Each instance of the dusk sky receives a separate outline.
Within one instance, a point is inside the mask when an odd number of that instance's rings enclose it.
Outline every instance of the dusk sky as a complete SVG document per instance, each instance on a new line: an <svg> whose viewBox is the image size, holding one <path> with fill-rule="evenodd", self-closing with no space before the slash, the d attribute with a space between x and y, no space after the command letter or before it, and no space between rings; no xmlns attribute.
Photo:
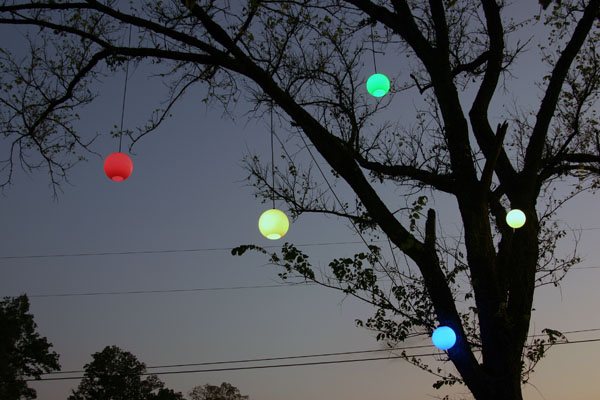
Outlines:
<svg viewBox="0 0 600 400"><path fill-rule="evenodd" d="M373 333L355 326L354 319L368 317L373 310L367 305L329 289L311 286L135 294L45 297L40 295L99 292L189 289L281 284L277 267L266 265L267 258L253 254L233 258L228 249L241 244L276 245L287 241L302 246L316 266L324 266L335 257L351 255L366 248L345 221L319 215L304 215L292 223L287 237L275 243L259 235L256 223L261 212L271 205L260 203L249 186L240 160L248 153L269 157L269 119L250 119L243 114L250 108L243 100L233 111L233 119L223 115L221 107L200 102L206 88L195 86L177 105L170 120L134 147L134 174L122 184L109 181L102 171L102 157L91 154L69 172L69 182L54 201L47 174L18 171L0 199L0 297L28 293L39 332L53 344L63 370L79 370L107 345L116 345L136 355L146 366L365 350L381 348ZM466 388L432 389L435 378L401 360L159 376L169 388L186 393L196 385L231 383L252 400L342 399L347 400L422 399L469 392ZM544 287L537 292L531 334L549 328L565 331L599 329L595 332L567 334L569 340L600 339L600 290L600 218L597 195L585 194L567 203L557 217L572 229L582 229L579 251L583 261L572 270L559 288ZM538 366L530 383L524 387L526 400L586 400L598 398L600 342L555 346ZM101 96L81 114L80 130L88 135L103 134L92 148L102 156L117 150L118 142L105 134L119 122L123 79L122 73L96 87ZM131 73L125 120L126 128L142 125L165 91L159 78L148 78L153 68L144 65ZM533 46L512 72L516 78L506 96L525 104L535 101L540 92L532 82L543 74ZM439 224L449 236L460 231L455 203L445 197L437 197L428 204L438 211ZM41 400L65 399L79 381L33 383ZM27 258L36 255L173 250L204 249L199 251L141 254ZM1 28L0 46L16 46L21 38L18 29ZM391 56L380 60L382 68L402 77L402 59ZM412 102L393 102L390 116L413 111ZM538 10L533 0L529 9L512 7L512 15L525 17ZM405 345L430 344L428 337L408 340ZM564 255L572 249L572 239L566 239L560 247ZM347 356L346 358L383 356L388 353ZM338 192L347 193L346 187L340 182Z"/></svg>

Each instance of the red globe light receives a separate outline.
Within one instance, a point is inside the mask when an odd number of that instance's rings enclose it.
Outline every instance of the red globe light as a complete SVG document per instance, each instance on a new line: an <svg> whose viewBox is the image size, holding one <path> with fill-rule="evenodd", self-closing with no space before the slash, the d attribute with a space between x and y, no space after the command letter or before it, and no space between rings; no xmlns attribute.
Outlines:
<svg viewBox="0 0 600 400"><path fill-rule="evenodd" d="M120 182L126 180L131 174L133 170L133 163L129 156L125 154L120 152L112 153L105 159L104 165L104 169L105 173L109 179L116 182Z"/></svg>

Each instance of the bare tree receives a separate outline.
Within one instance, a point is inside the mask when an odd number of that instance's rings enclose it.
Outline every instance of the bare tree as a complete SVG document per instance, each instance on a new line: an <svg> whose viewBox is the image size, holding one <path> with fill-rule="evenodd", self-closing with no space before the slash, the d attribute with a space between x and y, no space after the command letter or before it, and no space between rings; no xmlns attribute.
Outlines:
<svg viewBox="0 0 600 400"><path fill-rule="evenodd" d="M458 335L457 344L446 353L458 373L444 373L405 353L406 359L440 377L435 386L463 382L477 400L522 400L521 386L550 344L561 338L560 332L548 329L546 339L528 340L535 286L557 283L578 259L576 254L558 257L555 243L567 233L552 220L557 208L575 194L597 188L600 159L597 107L600 72L598 50L600 0L543 1L539 13L518 21L505 16L506 4L500 0L281 1L253 0L240 3L223 0L142 1L125 4L114 1L75 0L71 1L1 1L0 24L30 27L30 57L23 61L3 49L1 64L2 133L11 144L2 165L5 185L10 183L15 162L27 169L46 168L56 186L93 138L82 137L76 130L77 108L94 100L93 83L124 67L124 61L151 62L172 88L163 108L153 113L147 125L129 133L133 144L158 127L187 88L199 82L208 86L208 99L227 107L245 94L259 114L273 110L281 127L289 131L288 145L298 144L298 151L286 152L287 169L278 169L275 187L268 178L271 169L250 156L247 165L258 194L268 198L272 191L288 204L295 217L308 212L326 213L348 220L369 240L378 236L390 241L387 253L370 243L369 251L331 261L328 271L315 272L306 254L288 244L270 259L284 268L281 277L299 276L343 291L374 305L375 316L359 323L379 332L378 339L394 343L415 334L428 333L438 324L450 326ZM510 112L497 107L518 71L520 55L538 44L540 55L540 104L510 104ZM392 75L393 93L382 100L371 99L362 88L373 56L386 57L404 58L402 75ZM460 239L453 241L438 234L435 209L425 210L428 198L441 193L454 197L463 224ZM510 207L524 211L528 223L514 231L503 221ZM402 99L415 103L412 118L397 119ZM350 189L353 196L341 198L333 191L337 184ZM562 198L551 193L558 184L573 190ZM323 158L329 167L327 172L305 155ZM392 188L401 195L389 200L384 188ZM131 28L134 40L131 45L121 45Z"/></svg>

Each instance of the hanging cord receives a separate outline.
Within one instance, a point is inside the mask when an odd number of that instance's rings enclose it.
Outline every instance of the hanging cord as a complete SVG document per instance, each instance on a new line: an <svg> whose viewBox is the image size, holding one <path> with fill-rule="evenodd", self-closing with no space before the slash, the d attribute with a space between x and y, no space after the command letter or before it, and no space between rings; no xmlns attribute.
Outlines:
<svg viewBox="0 0 600 400"><path fill-rule="evenodd" d="M343 204L333 189L333 187L330 183L309 147L307 142L302 133L299 135L305 147L320 173L327 185L330 191L335 199L342 209L344 209ZM370 254L375 257L377 262L395 286L395 282L393 278L389 273L386 268L384 264L375 254L370 245L361 232L359 228L355 222L351 219L349 219L352 226L362 241L366 246ZM390 244L390 248L394 261L397 266L397 262L391 244L388 237L388 241ZM414 312L414 306L409 302L410 307ZM399 275L401 281L403 281L401 273Z"/></svg>
<svg viewBox="0 0 600 400"><path fill-rule="evenodd" d="M271 102L270 117L270 139L271 153L272 175L272 203L273 207L271 208L275 209L275 175L274 152L274 140L273 117L273 102Z"/></svg>
<svg viewBox="0 0 600 400"><path fill-rule="evenodd" d="M372 53L374 68L376 74L377 72L377 66L375 54L374 41L374 36L373 25L371 25L371 41Z"/></svg>
<svg viewBox="0 0 600 400"><path fill-rule="evenodd" d="M344 206L340 199L334 190L333 187L327 178L323 170L317 161L301 131L300 135L299 135L305 147L311 158L315 164L330 191L342 210L344 210ZM364 237L356 223L349 217L349 221L358 235L366 246L372 256L376 257L368 242ZM377 260L381 267L385 270L385 267L381 261L377 257Z"/></svg>
<svg viewBox="0 0 600 400"><path fill-rule="evenodd" d="M119 153L122 149L122 142L123 132L124 120L126 101L128 82L129 71L129 67L130 59L128 58L126 62L125 77L123 94L122 101L122 105L120 125L119 140ZM129 26L128 48L131 48L132 25Z"/></svg>

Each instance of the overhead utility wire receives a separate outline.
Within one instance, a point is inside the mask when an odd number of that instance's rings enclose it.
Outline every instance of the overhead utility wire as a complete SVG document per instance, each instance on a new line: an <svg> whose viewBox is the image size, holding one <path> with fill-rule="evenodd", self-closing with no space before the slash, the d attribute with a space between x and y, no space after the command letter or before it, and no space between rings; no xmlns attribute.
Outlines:
<svg viewBox="0 0 600 400"><path fill-rule="evenodd" d="M434 346L430 345L421 345L398 347L383 349L361 350L353 351L339 352L323 353L287 356L248 359L225 361L219 361L195 363L172 364L164 365L148 366L147 369L184 367L229 364L250 363L254 362L275 361L308 358L326 357L381 352L430 348ZM83 370L73 370L69 371L58 371L45 374L43 375L71 374L76 373L83 373Z"/></svg>
<svg viewBox="0 0 600 400"><path fill-rule="evenodd" d="M148 250L132 251L108 252L92 252L70 253L48 254L9 256L0 256L0 260L30 259L45 258L79 257L94 256L127 255L150 254L177 253L223 251L230 251L235 247L215 247L211 248L201 248L179 249ZM294 245L297 247L312 247L334 245L363 244L363 241L343 241L341 242L331 242L309 243ZM281 248L281 245L268 245L264 246L260 246L266 249L273 248Z"/></svg>
<svg viewBox="0 0 600 400"><path fill-rule="evenodd" d="M110 291L82 292L60 293L52 293L26 294L30 298L47 298L70 297L99 296L122 295L153 294L186 293L202 292L205 291L209 292L260 289L305 286L316 286L316 283L308 282L299 282L295 283L287 283L263 285L247 285L233 286L211 287L196 288L174 289L160 289L138 290ZM573 267L569 269L573 270L600 269L600 266L590 266L586 267Z"/></svg>
<svg viewBox="0 0 600 400"><path fill-rule="evenodd" d="M205 369L174 371L165 371L151 372L140 374L142 376L157 375L185 374L192 373L215 372L228 371L247 370L289 367L318 365L337 364L370 361L387 360L403 358L405 356L389 356L387 357L379 357L355 359L327 361L321 361L301 363L278 364L258 366L236 367ZM27 379L24 381L31 382L65 380L78 380L83 379L83 376L78 376L74 377L55 377L35 379ZM436 356L443 355L443 353L427 353L425 354L406 355L409 357L417 357Z"/></svg>
<svg viewBox="0 0 600 400"><path fill-rule="evenodd" d="M206 247L204 248L174 249L149 250L115 251L67 253L47 254L19 255L9 256L0 256L0 261L5 260L33 259L44 258L60 258L77 257L100 256L125 255L159 254L180 253L210 252L215 251L230 251L236 247ZM310 243L296 244L295 247L317 247L335 245L365 244L363 240L358 241L323 242L315 243ZM581 230L600 230L600 227L592 227L588 228L574 229L572 231ZM262 247L266 249L277 248L281 248L281 245L267 245ZM380 243L385 242L385 240L376 240L371 243ZM456 237L458 236L439 236L441 238ZM596 266L595 268L600 268L600 266Z"/></svg>
<svg viewBox="0 0 600 400"><path fill-rule="evenodd" d="M113 291L78 292L62 293L52 293L26 294L30 298L47 298L70 297L98 296L121 295L154 294L187 293L201 292L205 291L212 292L222 291L245 290L276 288L300 286L315 286L318 284L311 282L297 282L295 283L288 283L257 285L245 285L233 286L211 287L195 288L161 289L133 290ZM588 266L586 267L573 267L569 270L600 269L600 266Z"/></svg>
<svg viewBox="0 0 600 400"><path fill-rule="evenodd" d="M583 333L596 332L600 331L600 328L587 328L589 329L585 329L566 331L560 333L564 334L568 334ZM527 337L533 337L546 336L548 335L542 334L532 334L534 335L530 335Z"/></svg>
<svg viewBox="0 0 600 400"><path fill-rule="evenodd" d="M161 365L148 366L147 369L169 368L214 365L249 363L256 362L290 360L295 359L310 358L327 357L359 354L411 350L418 349L431 348L434 346L429 344L427 345L419 345L398 347L394 347L383 349L378 349L362 350L339 352L322 353L272 357L234 360L193 363L167 364ZM43 375L54 375L82 373L86 371L80 370L69 370L52 372ZM600 328L595 328L591 329L586 329L560 332L566 334L584 333L600 331ZM529 337L547 336L542 334L529 335ZM427 333L415 334L411 337L426 335ZM558 344L572 343L571 341L568 342L561 342Z"/></svg>
<svg viewBox="0 0 600 400"><path fill-rule="evenodd" d="M403 359L407 357L417 357L440 356L446 354L438 352L436 353L411 354L396 356L366 358L343 360L321 361L298 363L279 364L256 366L233 367L204 369L187 370L173 371L161 371L144 373L139 375L145 376L152 375L166 375L181 374L230 371L247 370L288 367L338 364L371 361L399 359ZM78 380L83 379L83 376L78 376L74 377L54 377L35 379L28 379L25 381L46 381L69 380ZM557 345L600 342L600 338L583 340L554 343Z"/></svg>
<svg viewBox="0 0 600 400"><path fill-rule="evenodd" d="M215 287L193 288L186 289L142 290L116 291L81 292L65 293L35 294L28 294L29 299L30 298L70 297L89 296L116 295L143 294L179 293L184 293L208 291L220 291L243 290L253 289L276 288L297 286L304 285L317 285L309 282L300 282L298 283L288 283L282 284L260 285L237 286L221 287Z"/></svg>

